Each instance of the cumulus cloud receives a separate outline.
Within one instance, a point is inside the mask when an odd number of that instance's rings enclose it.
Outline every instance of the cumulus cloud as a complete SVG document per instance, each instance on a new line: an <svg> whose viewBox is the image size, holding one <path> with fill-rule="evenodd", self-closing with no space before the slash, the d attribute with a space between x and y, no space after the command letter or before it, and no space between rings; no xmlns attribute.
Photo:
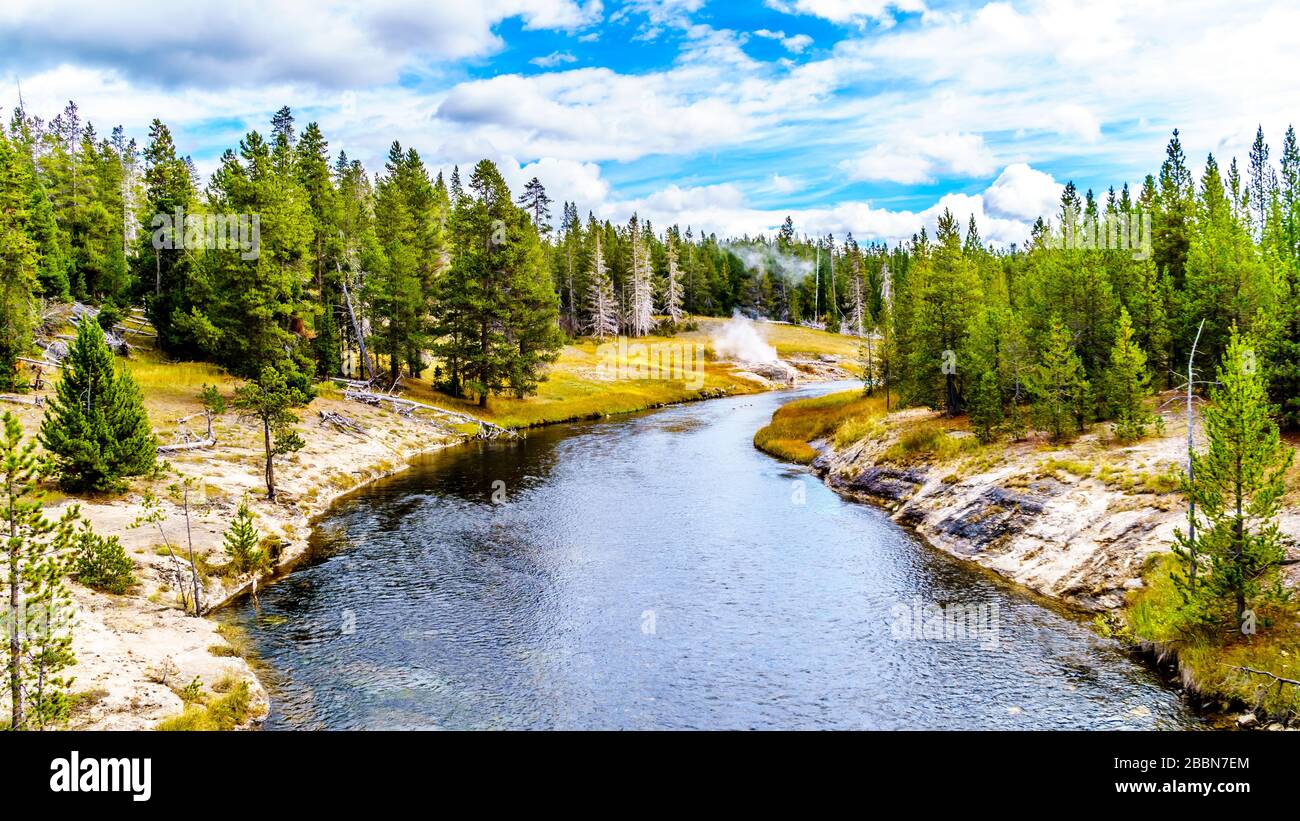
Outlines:
<svg viewBox="0 0 1300 821"><path fill-rule="evenodd" d="M556 51L549 54L532 58L529 62L534 65L544 68L551 68L559 65L576 62L577 58L572 53L566 52Z"/></svg>
<svg viewBox="0 0 1300 821"><path fill-rule="evenodd" d="M1051 218L1058 209L1063 186L1050 175L1035 169L1024 163L1008 165L983 194L983 202L988 213L996 217L1031 222L1039 217Z"/></svg>
<svg viewBox="0 0 1300 821"><path fill-rule="evenodd" d="M914 136L879 144L856 158L842 162L840 166L853 180L887 181L905 184L930 183L939 175L970 177L986 176L994 170L995 162L981 135L950 133L924 137Z"/></svg>
<svg viewBox="0 0 1300 821"><path fill-rule="evenodd" d="M329 88L356 88L395 81L404 69L423 71L425 64L451 61L493 53L503 46L493 27L504 20L518 17L526 28L572 31L599 20L603 6L596 0L482 0L472 3L423 3L412 0L379 0L359 6L339 0L294 0L273 4L244 0L167 7L165 14L147 0L125 0L117 3L8 0L0 11L0 67L33 72L68 64L111 69L140 85L189 88L230 88L265 83L300 83Z"/></svg>
<svg viewBox="0 0 1300 821"><path fill-rule="evenodd" d="M534 76L506 75L463 83L452 89L438 105L434 119L454 128L469 128L505 152L521 156L550 156L592 161L633 160L652 153L676 154L751 140L766 118L740 110L726 97L695 93L674 82L674 73L646 76L623 75L603 67L548 73Z"/></svg>
<svg viewBox="0 0 1300 821"><path fill-rule="evenodd" d="M512 191L520 191L526 183L534 177L539 179L556 205L552 207L553 214L558 215L560 202L575 202L581 213L606 200L610 192L610 185L602 178L600 168L596 164L549 158L521 165L512 157L505 157L499 163L503 176Z"/></svg>
<svg viewBox="0 0 1300 821"><path fill-rule="evenodd" d="M661 229L673 224L693 227L697 233L715 233L723 237L775 233L788 215L793 219L797 231L810 235L834 234L842 238L849 231L860 241L905 242L924 227L934 236L939 216L948 209L964 224L973 215L985 241L1004 247L1026 241L1035 218L1051 214L1062 187L1048 175L1021 163L1008 166L986 190L978 194L947 194L922 210L878 208L867 201L853 200L822 207L795 209L757 208L749 205L746 192L734 183L692 186L672 185L643 197L608 200L594 209L598 217L624 223L634 212Z"/></svg>
<svg viewBox="0 0 1300 821"><path fill-rule="evenodd" d="M763 28L752 33L759 38L779 41L790 53L799 54L806 50L814 42L812 37L806 34L797 34L788 37L784 31L775 31Z"/></svg>

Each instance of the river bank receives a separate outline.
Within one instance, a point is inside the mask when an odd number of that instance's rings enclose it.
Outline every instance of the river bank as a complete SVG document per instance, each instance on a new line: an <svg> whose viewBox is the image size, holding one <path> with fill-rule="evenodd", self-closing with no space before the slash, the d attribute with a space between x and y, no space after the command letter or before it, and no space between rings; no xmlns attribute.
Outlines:
<svg viewBox="0 0 1300 821"><path fill-rule="evenodd" d="M881 405L841 419L824 408L816 412L823 422L798 424L799 408L775 416L773 428L792 425L810 432L810 467L831 487L847 497L879 506L936 548L994 572L1023 587L1093 614L1103 632L1115 633L1162 662L1179 664L1178 683L1204 705L1223 710L1256 706L1250 697L1262 681L1241 670L1222 670L1226 655L1190 666L1179 641L1152 641L1132 619L1134 604L1163 591L1170 545L1186 514L1179 492L1179 471L1186 454L1186 419L1174 409L1164 413L1158 431L1137 444L1119 446L1100 425L1069 444L1054 445L1034 435L1023 441L980 445L962 420L948 420L927 409L907 409L885 415ZM1300 512L1293 497L1281 516L1281 529L1290 544L1283 572L1284 584L1293 590L1300 585ZM1269 652L1285 660L1296 648L1278 648ZM755 441L761 445L773 434L760 432Z"/></svg>
<svg viewBox="0 0 1300 821"><path fill-rule="evenodd" d="M189 583L188 544L193 546L205 612L211 613L293 568L306 553L313 522L339 498L378 479L403 471L418 457L465 441L474 433L346 400L337 390L322 385L321 395L300 413L305 449L276 462L278 501L265 501L260 427L230 413L214 419L215 446L171 454L159 474L134 481L127 493L108 497L66 497L51 488L46 496L50 516L75 503L100 534L117 536L135 564L139 583L124 596L107 595L70 583L77 612L71 728L152 730L163 720L184 713L196 680L200 702L216 703L246 687L248 699L238 712L244 725L255 724L267 713L268 697L253 668L240 654L239 640L208 618L195 618L181 611L178 590ZM658 406L788 387L710 353L702 383L619 381L596 371L596 345L584 342L567 348L538 397L528 400L494 399L485 411L431 393L422 380L410 380L404 395L521 428L583 418L632 412ZM210 382L229 397L238 383L211 365L167 362L145 348L127 362L142 387L146 408L163 445L183 430L202 435L202 418L176 422L201 410L196 393ZM806 329L774 326L769 331L780 354L799 363L800 379L832 379L852 370L852 339ZM277 558L273 572L256 581L227 574L222 537L242 499L248 501L265 545ZM42 410L34 405L10 404L30 437L39 429ZM142 524L146 492L160 499L161 522ZM721 320L681 336L702 345ZM330 423L333 413L354 421L360 430ZM188 518L184 494L189 483Z"/></svg>

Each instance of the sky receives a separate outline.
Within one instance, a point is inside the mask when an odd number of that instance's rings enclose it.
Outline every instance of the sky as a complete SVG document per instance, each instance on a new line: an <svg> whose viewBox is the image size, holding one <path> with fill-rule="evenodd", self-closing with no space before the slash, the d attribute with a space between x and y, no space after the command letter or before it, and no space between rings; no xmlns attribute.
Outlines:
<svg viewBox="0 0 1300 821"><path fill-rule="evenodd" d="M1300 113L1300 3L1262 0L1024 0L1020 2L921 0L372 0L364 3L228 0L187 2L7 0L0 7L0 107L9 110L21 94L29 112L50 119L71 99L102 134L120 123L143 144L151 119L160 117L205 174L248 130L268 131L271 114L288 104L300 127L317 120L331 146L379 172L392 140L416 149L431 169L467 168L484 156L497 162L514 190L536 175L556 202L575 201L581 213L623 222L635 211L661 229L672 223L726 236L772 232L790 214L799 232L891 242L906 239L948 207L964 222L974 214L984 239L1003 246L1024 241L1036 216L1053 217L1065 181L1099 192L1158 172L1171 131L1177 129L1197 173L1207 155L1245 160L1258 125L1279 155L1284 130Z"/></svg>

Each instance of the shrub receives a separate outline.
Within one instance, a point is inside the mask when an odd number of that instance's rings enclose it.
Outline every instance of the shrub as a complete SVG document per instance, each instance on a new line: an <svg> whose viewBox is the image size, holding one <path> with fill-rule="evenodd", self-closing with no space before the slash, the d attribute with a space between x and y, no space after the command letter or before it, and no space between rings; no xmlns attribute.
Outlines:
<svg viewBox="0 0 1300 821"><path fill-rule="evenodd" d="M80 583L96 590L121 595L137 582L133 562L127 554L116 536L105 537L97 536L86 522L78 534L72 577Z"/></svg>
<svg viewBox="0 0 1300 821"><path fill-rule="evenodd" d="M101 306L96 318L97 322L101 328L106 332L112 331L115 325L119 324L123 318L123 313L111 299L105 301Z"/></svg>
<svg viewBox="0 0 1300 821"><path fill-rule="evenodd" d="M230 560L231 568L236 574L240 575L251 572L264 572L270 568L270 557L267 551L261 546L259 533L255 525L251 512L246 503L241 503L234 521L224 537L225 551Z"/></svg>

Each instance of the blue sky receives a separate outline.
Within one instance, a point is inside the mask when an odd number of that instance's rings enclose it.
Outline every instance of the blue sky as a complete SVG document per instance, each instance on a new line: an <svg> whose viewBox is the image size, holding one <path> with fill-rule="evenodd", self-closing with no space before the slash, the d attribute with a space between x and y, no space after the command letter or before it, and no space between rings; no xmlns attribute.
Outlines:
<svg viewBox="0 0 1300 821"><path fill-rule="evenodd" d="M1275 146L1300 104L1294 41L1300 14L1289 2L1196 0L1013 0L1005 2L926 0L496 0L256 3L249 0L179 4L126 0L111 8L91 2L8 0L0 13L0 69L24 95L29 110L50 117L72 98L102 133L119 122L141 140L153 116L167 122L204 171L248 129L266 130L270 114L287 103L302 123L318 119L332 145L377 171L392 139L414 147L436 169L491 157L516 187L536 174L557 200L574 199L582 212L623 221L634 211L662 226L673 221L726 234L770 231L788 212L802 231L891 240L908 236L946 207L977 218L985 237L1004 244L1023 239L1035 215L1050 215L1063 182L1103 190L1157 170L1171 129L1181 127L1188 155L1198 167L1211 150L1223 161L1244 155L1259 123Z"/></svg>

